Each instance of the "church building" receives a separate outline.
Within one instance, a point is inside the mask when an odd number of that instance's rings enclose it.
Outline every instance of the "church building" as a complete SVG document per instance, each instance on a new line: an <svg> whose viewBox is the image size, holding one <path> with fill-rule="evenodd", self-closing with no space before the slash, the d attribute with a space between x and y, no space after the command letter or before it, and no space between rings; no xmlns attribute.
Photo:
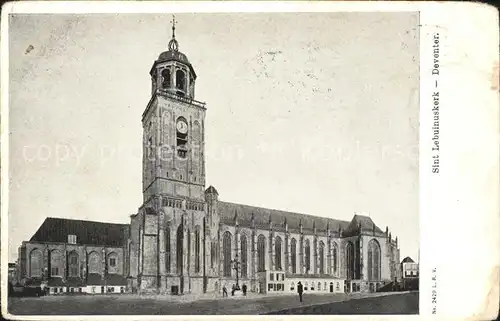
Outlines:
<svg viewBox="0 0 500 321"><path fill-rule="evenodd" d="M195 99L197 75L186 55L179 50L174 21L172 37L165 52L161 53L151 67L151 97L142 115L143 137L143 158L142 165L143 203L136 214L130 215L130 224L117 224L48 218L30 240L23 243L19 249L20 277L27 282L47 283L52 293L71 292L103 293L114 292L177 294L196 293L220 293L224 287L230 292L233 287L259 293L282 292L295 292L300 281L305 292L322 293L374 291L397 278L400 260L397 238L393 239L387 228L383 232L367 215L355 214L351 221L347 221L232 203L223 201L213 186L206 188L205 167L205 130L207 105Z"/></svg>
<svg viewBox="0 0 500 321"><path fill-rule="evenodd" d="M248 290L264 293L272 291L294 291L297 282L302 282L305 291L323 292L372 291L395 278L399 262L397 239L393 240L388 230L383 231L367 216L355 214L351 222L255 207L221 201L217 191L212 185L205 189L205 126L207 106L195 98L196 73L186 55L180 51L175 35L175 22L167 51L161 53L151 68L151 97L142 116L143 134L143 203L137 214L131 216L131 233L128 246L130 262L129 288L139 292L156 291L163 293L195 293L220 291L225 286L228 290L245 284Z"/></svg>

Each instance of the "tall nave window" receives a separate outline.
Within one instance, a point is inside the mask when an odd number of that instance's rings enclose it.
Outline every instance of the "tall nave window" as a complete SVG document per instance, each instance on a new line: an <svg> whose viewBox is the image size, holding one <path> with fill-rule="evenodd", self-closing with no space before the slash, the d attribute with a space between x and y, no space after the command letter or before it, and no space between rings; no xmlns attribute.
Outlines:
<svg viewBox="0 0 500 321"><path fill-rule="evenodd" d="M346 246L346 275L347 279L354 279L354 247L353 243L349 241Z"/></svg>
<svg viewBox="0 0 500 321"><path fill-rule="evenodd" d="M199 273L200 271L200 227L198 226L196 226L195 235L195 273Z"/></svg>
<svg viewBox="0 0 500 321"><path fill-rule="evenodd" d="M281 254L281 239L278 235L275 240L275 266L276 270L280 270L282 269Z"/></svg>
<svg viewBox="0 0 500 321"><path fill-rule="evenodd" d="M336 243L334 243L333 248L333 273L336 274L337 274L338 258L338 247Z"/></svg>
<svg viewBox="0 0 500 321"><path fill-rule="evenodd" d="M166 272L169 273L171 272L171 250L170 233L171 233L170 229L170 225L167 225L165 232L165 246L166 258L165 262L166 268Z"/></svg>
<svg viewBox="0 0 500 321"><path fill-rule="evenodd" d="M258 271L260 272L265 271L265 238L263 235L259 235L258 238L257 244L258 264Z"/></svg>
<svg viewBox="0 0 500 321"><path fill-rule="evenodd" d="M247 251L247 239L245 235L241 235L241 276L244 278L248 277L247 276Z"/></svg>
<svg viewBox="0 0 500 321"><path fill-rule="evenodd" d="M310 259L311 261L310 254L310 244L309 240L306 240L305 245L305 263L306 273L309 273L310 269Z"/></svg>
<svg viewBox="0 0 500 321"><path fill-rule="evenodd" d="M227 231L226 231L223 236L223 256L224 254L223 275L225 277L230 277L231 275L231 258L232 260L231 253L231 233Z"/></svg>
<svg viewBox="0 0 500 321"><path fill-rule="evenodd" d="M324 274L324 244L321 240L319 247L319 272L320 274Z"/></svg>
<svg viewBox="0 0 500 321"><path fill-rule="evenodd" d="M296 273L296 239L294 238L292 238L291 243L291 257L292 273Z"/></svg>
<svg viewBox="0 0 500 321"><path fill-rule="evenodd" d="M368 265L368 279L371 281L380 280L380 247L378 243L375 239L373 239L369 242L368 247L368 259L367 257Z"/></svg>

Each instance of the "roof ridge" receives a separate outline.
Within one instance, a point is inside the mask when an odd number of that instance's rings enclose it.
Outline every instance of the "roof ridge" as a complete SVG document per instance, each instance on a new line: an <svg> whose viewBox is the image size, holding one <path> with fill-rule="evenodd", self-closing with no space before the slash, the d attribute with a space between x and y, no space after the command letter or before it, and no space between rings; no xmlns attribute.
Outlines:
<svg viewBox="0 0 500 321"><path fill-rule="evenodd" d="M46 219L51 219L69 221L76 221L94 223L105 224L124 225L129 225L131 224L125 223L116 223L112 222L96 221L87 220L74 218L65 218L48 216Z"/></svg>
<svg viewBox="0 0 500 321"><path fill-rule="evenodd" d="M333 220L339 222L350 223L351 221L337 219L328 217L310 214L301 213L297 212L292 212L290 211L271 208L267 208L259 206L237 203L224 201L220 201L218 202L229 204L243 206L250 207L258 209L273 211L281 212L285 213L302 215L307 216L313 218L318 218L322 219Z"/></svg>

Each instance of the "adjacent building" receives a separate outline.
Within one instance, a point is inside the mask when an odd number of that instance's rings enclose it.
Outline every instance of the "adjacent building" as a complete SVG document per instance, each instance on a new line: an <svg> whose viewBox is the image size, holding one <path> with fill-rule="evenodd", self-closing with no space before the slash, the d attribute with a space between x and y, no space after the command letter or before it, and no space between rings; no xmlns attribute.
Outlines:
<svg viewBox="0 0 500 321"><path fill-rule="evenodd" d="M143 203L136 214L130 215L130 224L116 224L49 218L42 225L29 242L24 242L19 251L20 269L23 278L40 282L46 280L52 293L68 291L105 293L109 291L154 292L166 294L220 292L224 286L229 289L246 285L248 290L261 293L296 291L297 282L303 283L305 292L323 293L361 291L374 291L397 278L399 271L399 251L397 237L393 238L387 227L382 231L367 214L359 213L347 221L226 202L220 199L218 191L212 186L206 188L205 151L206 104L195 99L197 75L186 55L179 50L174 23L172 38L168 45L168 50L160 54L150 70L151 82L151 97L142 115L143 137Z"/></svg>
<svg viewBox="0 0 500 321"><path fill-rule="evenodd" d="M17 263L8 263L8 282L12 284L15 284L19 282L18 271Z"/></svg>
<svg viewBox="0 0 500 321"><path fill-rule="evenodd" d="M419 286L419 264L414 262L411 257L406 257L402 260L401 265L402 285L403 289L410 290L418 290Z"/></svg>

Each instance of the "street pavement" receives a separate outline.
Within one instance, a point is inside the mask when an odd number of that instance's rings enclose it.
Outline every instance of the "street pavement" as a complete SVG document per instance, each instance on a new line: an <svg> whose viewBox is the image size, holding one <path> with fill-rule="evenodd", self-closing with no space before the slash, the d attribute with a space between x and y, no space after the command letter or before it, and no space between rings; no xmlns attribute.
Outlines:
<svg viewBox="0 0 500 321"><path fill-rule="evenodd" d="M419 314L419 292L412 292L389 296L377 297L363 298L338 302L334 302L326 304L321 304L304 307L300 307L267 313L268 314L277 314L281 315L286 314L294 314L298 315L303 314L317 314L354 315L393 314Z"/></svg>
<svg viewBox="0 0 500 321"><path fill-rule="evenodd" d="M360 314L367 309L378 309L382 311L391 311L414 310L414 306L408 302L414 300L414 295L409 297L402 293L379 293L327 294L313 294L305 293L303 303L299 302L298 295L264 295L252 294L245 297L230 297L224 298L214 295L202 295L164 296L156 295L142 296L125 294L119 295L105 295L99 296L83 295L51 296L36 298L8 298L8 309L11 314L18 315L199 315L272 314ZM394 302L392 310L388 307L390 302ZM370 301L363 301L362 298L370 298ZM350 301L361 301L358 305ZM416 302L418 314L418 293ZM341 303L348 304L337 307ZM349 313L349 308L354 310Z"/></svg>

